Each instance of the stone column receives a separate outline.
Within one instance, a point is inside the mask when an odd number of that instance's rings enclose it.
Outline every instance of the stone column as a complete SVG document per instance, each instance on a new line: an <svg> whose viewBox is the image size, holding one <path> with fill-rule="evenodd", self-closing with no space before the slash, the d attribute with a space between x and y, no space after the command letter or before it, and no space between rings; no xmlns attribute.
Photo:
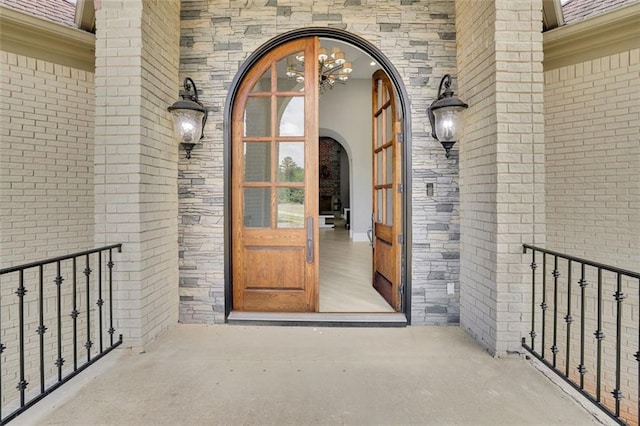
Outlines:
<svg viewBox="0 0 640 426"><path fill-rule="evenodd" d="M520 340L528 331L530 304L529 267L522 253L522 243L544 244L545 234L542 39L542 1L495 0L491 1L456 0L457 59L459 96L471 106L465 113L463 135L460 144L461 253L460 295L461 326L493 354L500 355L512 350L520 350Z"/></svg>
<svg viewBox="0 0 640 426"><path fill-rule="evenodd" d="M165 109L178 98L179 35L180 29L180 4L178 0L101 0L96 11L96 71L95 78L96 96L95 141L95 240L97 245L123 242L123 253L117 256L114 277L116 283L115 300L116 333L124 333L125 345L142 348L177 321L178 310L177 174L178 146L174 139L170 115Z"/></svg>

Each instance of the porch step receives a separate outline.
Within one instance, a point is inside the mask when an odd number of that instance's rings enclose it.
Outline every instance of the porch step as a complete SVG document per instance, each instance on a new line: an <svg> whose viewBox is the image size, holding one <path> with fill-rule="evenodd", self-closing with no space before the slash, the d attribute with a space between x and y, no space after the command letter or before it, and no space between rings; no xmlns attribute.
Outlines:
<svg viewBox="0 0 640 426"><path fill-rule="evenodd" d="M262 312L242 312L232 311L229 315L227 321L230 324L241 325L276 325L299 326L340 327L405 327L407 324L407 320L404 314L400 313L284 313Z"/></svg>

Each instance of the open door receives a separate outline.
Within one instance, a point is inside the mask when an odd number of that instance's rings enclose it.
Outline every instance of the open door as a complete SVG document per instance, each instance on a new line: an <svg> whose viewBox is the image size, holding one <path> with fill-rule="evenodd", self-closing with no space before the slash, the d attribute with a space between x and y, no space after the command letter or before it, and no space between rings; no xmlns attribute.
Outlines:
<svg viewBox="0 0 640 426"><path fill-rule="evenodd" d="M402 309L401 253L401 244L403 244L402 223L401 147L398 135L402 130L396 112L395 98L392 84L384 71L380 70L373 74L372 88L373 164L373 213L372 217L373 237L373 286L397 312Z"/></svg>
<svg viewBox="0 0 640 426"><path fill-rule="evenodd" d="M318 309L318 111L317 105L318 87L317 64L313 61L304 61L304 74L295 79L287 77L288 65L302 62L295 57L317 58L317 37L310 37L289 42L275 48L253 66L239 87L232 116L232 235L233 311L314 312Z"/></svg>

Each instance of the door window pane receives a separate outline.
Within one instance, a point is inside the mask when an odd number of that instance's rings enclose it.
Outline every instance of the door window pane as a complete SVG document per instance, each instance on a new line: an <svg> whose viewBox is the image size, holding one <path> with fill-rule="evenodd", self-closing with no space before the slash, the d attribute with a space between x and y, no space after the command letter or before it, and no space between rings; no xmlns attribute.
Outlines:
<svg viewBox="0 0 640 426"><path fill-rule="evenodd" d="M277 182L304 182L304 142L280 142L277 144L278 154L278 171Z"/></svg>
<svg viewBox="0 0 640 426"><path fill-rule="evenodd" d="M393 188L390 188L385 190L386 194L386 206L387 212L386 217L385 224L390 226L393 225Z"/></svg>
<svg viewBox="0 0 640 426"><path fill-rule="evenodd" d="M304 62L300 59L304 58L304 53L303 51L290 55L279 61L277 66L278 72L277 89L279 92L288 91L304 91Z"/></svg>
<svg viewBox="0 0 640 426"><path fill-rule="evenodd" d="M269 69L259 79L251 90L251 92L255 93L262 92L271 92L271 69Z"/></svg>
<svg viewBox="0 0 640 426"><path fill-rule="evenodd" d="M384 89L383 82L381 79L379 79L376 80L376 84L377 98L376 109L382 108L381 107L383 103L383 93Z"/></svg>
<svg viewBox="0 0 640 426"><path fill-rule="evenodd" d="M382 114L381 114L376 117L376 147L379 147L384 144L383 137L384 139L384 135L382 127L383 120Z"/></svg>
<svg viewBox="0 0 640 426"><path fill-rule="evenodd" d="M250 228L271 228L271 188L244 188L244 226Z"/></svg>
<svg viewBox="0 0 640 426"><path fill-rule="evenodd" d="M376 221L380 223L384 222L383 221L383 198L384 194L382 189L378 189L380 190L376 190L377 200L377 217Z"/></svg>
<svg viewBox="0 0 640 426"><path fill-rule="evenodd" d="M386 173L386 182L384 183L393 183L393 146L389 146L385 151Z"/></svg>
<svg viewBox="0 0 640 426"><path fill-rule="evenodd" d="M248 137L266 137L271 136L271 97L250 97L247 101L244 120L244 135Z"/></svg>
<svg viewBox="0 0 640 426"><path fill-rule="evenodd" d="M277 223L277 228L304 228L304 188L278 188Z"/></svg>
<svg viewBox="0 0 640 426"><path fill-rule="evenodd" d="M298 97L277 97L278 124L278 136L304 136L304 97L300 96Z"/></svg>
<svg viewBox="0 0 640 426"><path fill-rule="evenodd" d="M385 183L383 177L384 164L383 161L383 155L384 149L376 154L374 154L376 157L376 170L377 168L376 176L376 180L375 184L377 185L381 185Z"/></svg>
<svg viewBox="0 0 640 426"><path fill-rule="evenodd" d="M386 124L385 122L385 129L386 133L385 142L388 142L392 139L393 135L393 118L391 108L392 107L388 107L384 112Z"/></svg>
<svg viewBox="0 0 640 426"><path fill-rule="evenodd" d="M268 143L250 142L248 143L244 143L244 182L271 182L271 145Z"/></svg>

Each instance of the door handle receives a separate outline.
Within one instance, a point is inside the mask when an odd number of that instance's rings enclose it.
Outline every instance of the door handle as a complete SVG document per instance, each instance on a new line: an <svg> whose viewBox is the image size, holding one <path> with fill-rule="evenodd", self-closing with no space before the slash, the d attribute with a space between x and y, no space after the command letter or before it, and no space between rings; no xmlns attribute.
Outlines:
<svg viewBox="0 0 640 426"><path fill-rule="evenodd" d="M307 263L312 264L314 261L314 222L313 217L309 216L306 221L307 234L306 243L306 259Z"/></svg>
<svg viewBox="0 0 640 426"><path fill-rule="evenodd" d="M370 241L371 248L372 247L374 247L374 242L375 224L374 213L372 213L371 218L371 228L367 231L367 235Z"/></svg>

